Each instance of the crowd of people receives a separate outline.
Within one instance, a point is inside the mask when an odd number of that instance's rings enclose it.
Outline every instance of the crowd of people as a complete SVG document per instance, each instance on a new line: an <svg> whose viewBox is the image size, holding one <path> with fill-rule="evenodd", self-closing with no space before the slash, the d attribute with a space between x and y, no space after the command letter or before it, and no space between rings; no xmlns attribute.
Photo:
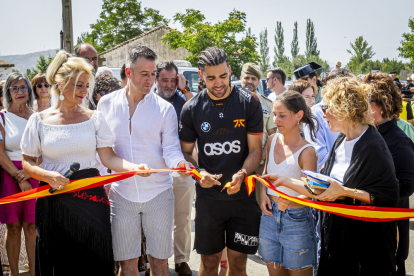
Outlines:
<svg viewBox="0 0 414 276"><path fill-rule="evenodd" d="M405 275L405 263L409 249L409 221L367 222L319 211L282 198L272 190L258 184L249 197L245 183L246 176L257 173L272 183L279 191L291 196L352 206L409 207L409 197L414 193L414 171L409 166L414 157L414 133L410 92L411 82L404 88L395 76L381 73L371 73L361 78L342 68L340 61L325 79L318 79L317 72L322 67L313 61L295 70L295 82L286 88L286 74L282 68L274 68L266 71L266 84L271 93L268 97L258 92L263 73L255 63L244 63L240 77L241 89L231 84L232 73L227 54L220 48L210 47L201 52L198 61L199 74L198 93L192 93L173 61L157 61L157 54L145 45L128 49L119 82L108 68L98 68L97 52L92 45L84 43L77 46L73 55L62 50L55 57L45 73L38 74L31 81L25 74L11 73L1 87L0 198L46 185L60 191L73 180L133 170L142 171L135 176L103 186L14 203L0 205L0 223L7 226L5 244L11 276L19 275L18 265L23 231L31 276L72 275L106 275L137 276L140 270L152 275L169 275L167 260L174 254L175 271L180 275L193 275L189 264L191 249L191 209L195 197L195 233L194 248L201 257L199 275L246 275L247 254L258 254L266 264L269 275ZM329 186L326 190L308 189L302 169L329 175ZM196 168L202 179L191 178L187 173L146 172L150 169ZM70 176L65 174L75 162L80 168Z"/></svg>

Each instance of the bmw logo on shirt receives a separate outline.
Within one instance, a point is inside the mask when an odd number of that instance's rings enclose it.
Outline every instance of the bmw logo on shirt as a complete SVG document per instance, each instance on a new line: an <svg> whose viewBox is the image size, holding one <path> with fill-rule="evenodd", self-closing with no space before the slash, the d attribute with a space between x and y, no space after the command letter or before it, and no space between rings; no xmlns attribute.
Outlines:
<svg viewBox="0 0 414 276"><path fill-rule="evenodd" d="M201 127L202 131L206 132L210 131L211 127L209 123L207 122L203 122L201 125Z"/></svg>

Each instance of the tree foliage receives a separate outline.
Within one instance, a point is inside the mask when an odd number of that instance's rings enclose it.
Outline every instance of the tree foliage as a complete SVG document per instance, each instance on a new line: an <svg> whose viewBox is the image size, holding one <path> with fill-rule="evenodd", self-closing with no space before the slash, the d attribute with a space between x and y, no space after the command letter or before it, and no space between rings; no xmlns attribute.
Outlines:
<svg viewBox="0 0 414 276"><path fill-rule="evenodd" d="M98 52L102 52L132 38L139 35L145 31L149 30L158 26L168 24L168 20L161 15L157 9L147 8L142 9L141 3L136 0L103 0L102 11L99 18L96 23L90 25L91 29L91 32L82 33L81 36L77 38L77 43L86 42L94 45Z"/></svg>
<svg viewBox="0 0 414 276"><path fill-rule="evenodd" d="M372 46L369 46L367 41L365 40L364 40L363 36L358 36L360 37L357 37L354 43L350 42L351 49L347 49L347 52L352 55L352 56L349 63L348 64L348 69L357 74L362 74L360 73L366 72L367 69L366 69L369 63L366 63L376 54L373 50Z"/></svg>
<svg viewBox="0 0 414 276"><path fill-rule="evenodd" d="M180 23L183 28L183 32L176 30L172 30L163 37L162 41L164 44L168 43L173 50L183 46L189 52L189 56L185 59L196 65L198 61L199 54L208 47L212 46L216 46L225 50L228 55L233 74L239 78L242 65L247 62L259 62L259 56L256 51L256 39L254 35L247 36L237 39L235 34L243 34L246 30L246 14L240 11L234 10L230 13L228 18L215 24L206 21L205 17L200 11L192 9L187 9L185 14L179 13L175 14L174 21Z"/></svg>
<svg viewBox="0 0 414 276"><path fill-rule="evenodd" d="M307 20L306 31L306 49L305 54L307 57L314 56L319 56L320 52L317 48L317 40L315 32L314 24L311 19L309 19Z"/></svg>
<svg viewBox="0 0 414 276"><path fill-rule="evenodd" d="M39 73L46 73L46 71L48 67L52 61L54 57L51 57L50 55L46 58L45 56L41 55L37 61L36 68L31 68L26 70L26 75L31 79L36 75Z"/></svg>
<svg viewBox="0 0 414 276"><path fill-rule="evenodd" d="M297 21L294 22L293 37L291 45L291 52L292 58L294 58L298 56L300 48L299 49L298 34L298 25Z"/></svg>
<svg viewBox="0 0 414 276"><path fill-rule="evenodd" d="M347 49L347 52L351 54L352 58L356 58L357 61L362 62L368 60L369 60L376 54L373 50L372 46L368 46L368 41L364 40L363 36L358 36L353 44L351 41L350 45L352 49Z"/></svg>
<svg viewBox="0 0 414 276"><path fill-rule="evenodd" d="M285 48L284 47L284 32L281 21L277 21L276 24L274 40L275 40L274 53L274 58L273 67L281 66L279 64L283 63L289 59L284 55Z"/></svg>
<svg viewBox="0 0 414 276"><path fill-rule="evenodd" d="M266 75L266 71L269 69L270 65L269 61L270 59L269 55L268 36L268 32L266 27L259 35L259 49L260 55L259 66L263 74Z"/></svg>
<svg viewBox="0 0 414 276"><path fill-rule="evenodd" d="M408 33L403 33L402 38L403 36L403 40L399 43L402 45L398 48L399 52L399 56L406 58L411 60L411 63L414 63L414 18L410 18L409 21L408 25L412 32Z"/></svg>
<svg viewBox="0 0 414 276"><path fill-rule="evenodd" d="M351 59L348 65L348 69L352 71L355 74L365 74L369 73L373 70L378 70L382 72L387 73L394 71L399 72L403 70L410 70L411 68L410 64L394 59L385 58L381 61L377 60L374 61L370 60L366 60L362 62L357 63L356 59Z"/></svg>

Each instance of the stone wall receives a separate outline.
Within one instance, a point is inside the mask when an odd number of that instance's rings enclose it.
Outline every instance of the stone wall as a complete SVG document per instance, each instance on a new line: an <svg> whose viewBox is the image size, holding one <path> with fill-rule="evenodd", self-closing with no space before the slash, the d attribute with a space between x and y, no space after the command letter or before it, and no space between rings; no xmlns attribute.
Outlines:
<svg viewBox="0 0 414 276"><path fill-rule="evenodd" d="M163 45L161 41L164 35L169 32L169 28L164 26L165 27L159 27L130 40L109 50L99 54L99 66L120 67L124 64L127 51L131 48L137 46L142 45L146 46L150 48L156 53L158 57L158 61L167 60L184 60L188 55L187 50L183 48L179 48L175 50L172 50L169 45Z"/></svg>

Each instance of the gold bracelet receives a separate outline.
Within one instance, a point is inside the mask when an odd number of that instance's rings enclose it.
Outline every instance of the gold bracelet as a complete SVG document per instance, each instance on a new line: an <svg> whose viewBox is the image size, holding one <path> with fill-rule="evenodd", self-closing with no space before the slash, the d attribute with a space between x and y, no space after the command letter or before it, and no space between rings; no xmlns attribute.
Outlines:
<svg viewBox="0 0 414 276"><path fill-rule="evenodd" d="M355 187L354 192L353 203L355 206L355 202L357 193L357 189Z"/></svg>

